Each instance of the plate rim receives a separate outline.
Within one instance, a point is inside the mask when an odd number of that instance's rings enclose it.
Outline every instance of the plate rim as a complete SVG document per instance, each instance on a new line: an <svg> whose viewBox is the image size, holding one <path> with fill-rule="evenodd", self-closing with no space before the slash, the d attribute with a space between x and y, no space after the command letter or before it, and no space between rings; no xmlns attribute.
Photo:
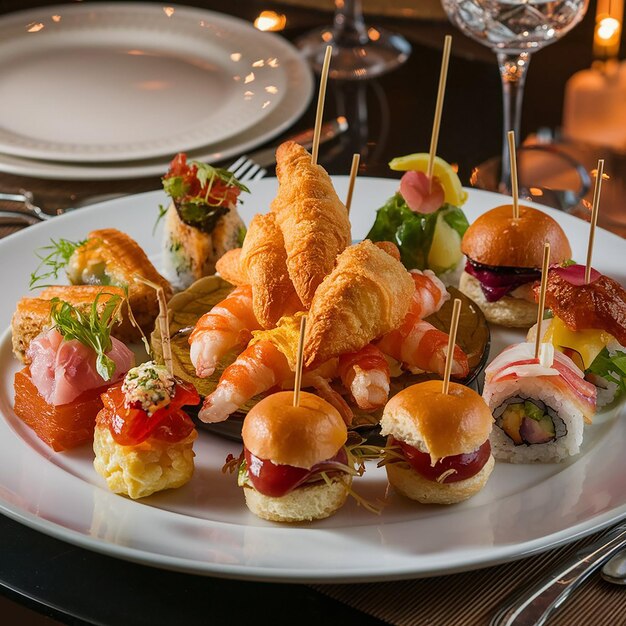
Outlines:
<svg viewBox="0 0 626 626"><path fill-rule="evenodd" d="M485 558L481 554L472 559L450 565L448 552L440 568L430 567L429 571L416 570L413 564L387 573L341 570L338 576L331 571L322 572L316 571L312 576L300 570L253 569L244 567L240 564L229 566L150 553L109 542L101 538L94 538L36 516L30 512L6 502L0 492L0 510L10 517L35 529L63 540L97 552L162 568L220 577L250 580L331 583L366 582L427 577L482 568L526 557L578 539L616 522L626 515L626 504L594 516L587 520L542 537L523 542L500 546L494 556ZM86 212L96 212L129 199L128 197L109 201L80 210ZM0 256L7 240L20 241L28 238L28 231L23 231L0 242ZM342 533L335 528L327 529L317 528L308 525L304 530L325 533ZM153 196L156 200L162 192L153 191L134 195L131 199ZM498 194L470 189L470 193L491 195L495 198L503 198ZM289 528L271 526L267 529L277 532L290 532ZM397 181L396 179L367 177L375 184L380 181ZM602 231L616 239L622 246L626 246L626 241L607 231ZM157 509L159 515L181 515L168 510ZM201 520L219 526L229 526L226 522ZM617 427L619 417L611 417L611 428ZM54 220L65 220L72 219L71 215L67 214ZM333 180L347 180L346 176L333 176ZM37 225L36 229L43 233L43 225ZM625 411L622 403L620 414ZM2 420L7 423L3 413Z"/></svg>

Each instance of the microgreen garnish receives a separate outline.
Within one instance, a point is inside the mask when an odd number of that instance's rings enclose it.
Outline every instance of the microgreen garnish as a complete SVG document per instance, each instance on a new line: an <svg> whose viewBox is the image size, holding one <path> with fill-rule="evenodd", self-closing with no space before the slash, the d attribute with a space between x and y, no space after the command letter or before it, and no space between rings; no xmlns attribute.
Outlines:
<svg viewBox="0 0 626 626"><path fill-rule="evenodd" d="M51 245L40 248L41 254L39 251L35 254L41 261L35 271L31 273L29 287L31 289L38 287L46 286L38 283L51 278L57 279L60 271L67 266L71 257L76 249L84 245L88 241L86 240L75 242L62 238L58 240L51 239ZM43 251L50 251L47 255L43 256Z"/></svg>
<svg viewBox="0 0 626 626"><path fill-rule="evenodd" d="M207 184L207 189L206 196L207 198L216 179L221 180L228 187L234 186L241 190L249 193L249 188L239 181L238 181L233 173L223 168L216 168L210 165L196 161L191 161L190 165L196 166L197 170L196 176L203 187Z"/></svg>
<svg viewBox="0 0 626 626"><path fill-rule="evenodd" d="M167 213L169 206L159 205L158 210L158 215L156 220L153 226L152 235L154 236L157 227L160 221L164 218Z"/></svg>
<svg viewBox="0 0 626 626"><path fill-rule="evenodd" d="M52 298L51 303L51 320L56 328L67 341L75 339L96 352L96 369L99 375L106 381L111 379L115 371L115 363L105 354L112 349L111 328L118 319L118 312L123 300L119 295L102 292L96 296L87 315L69 303L59 298ZM103 308L101 314L98 313L98 301L102 295L111 296Z"/></svg>

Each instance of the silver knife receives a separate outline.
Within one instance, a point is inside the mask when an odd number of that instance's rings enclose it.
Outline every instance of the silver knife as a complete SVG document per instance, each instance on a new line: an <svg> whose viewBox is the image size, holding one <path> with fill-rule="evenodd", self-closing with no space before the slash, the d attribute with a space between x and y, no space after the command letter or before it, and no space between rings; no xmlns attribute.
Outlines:
<svg viewBox="0 0 626 626"><path fill-rule="evenodd" d="M343 133L348 129L348 123L346 117L340 116L335 119L323 124L320 131L320 144L326 143ZM277 148L281 143L246 154L247 158L262 167L266 168L275 164L275 153ZM308 150L311 148L313 139L314 129L309 129L287 138L288 141L293 141L302 145Z"/></svg>
<svg viewBox="0 0 626 626"><path fill-rule="evenodd" d="M544 624L552 612L562 605L577 587L614 555L626 546L626 522L622 522L598 540L575 553L573 556L536 584L511 598L499 609L490 622L490 626L540 626Z"/></svg>

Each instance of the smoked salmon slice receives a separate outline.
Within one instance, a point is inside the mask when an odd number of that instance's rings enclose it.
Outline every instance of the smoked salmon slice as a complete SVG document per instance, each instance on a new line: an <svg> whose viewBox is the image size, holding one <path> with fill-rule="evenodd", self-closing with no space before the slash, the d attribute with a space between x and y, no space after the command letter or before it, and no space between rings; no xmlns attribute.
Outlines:
<svg viewBox="0 0 626 626"><path fill-rule="evenodd" d="M56 406L48 404L38 391L31 379L29 368L25 367L15 374L14 385L15 394L14 411L17 416L36 433L39 438L56 451L64 451L93 441L96 415L103 406L100 395L106 390L106 386L84 392L74 400L66 404Z"/></svg>

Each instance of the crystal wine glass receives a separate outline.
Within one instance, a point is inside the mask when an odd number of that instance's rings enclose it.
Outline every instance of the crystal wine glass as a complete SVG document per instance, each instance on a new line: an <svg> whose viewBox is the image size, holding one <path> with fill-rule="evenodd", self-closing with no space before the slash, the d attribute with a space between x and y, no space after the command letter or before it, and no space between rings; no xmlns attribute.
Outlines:
<svg viewBox="0 0 626 626"><path fill-rule="evenodd" d="M489 47L496 53L502 82L504 115L503 142L499 191L510 192L510 171L507 140L507 131L514 130L517 141L520 135L519 130L525 78L532 53L562 37L582 19L588 6L588 0L442 0L443 6L450 20L468 36Z"/></svg>
<svg viewBox="0 0 626 626"><path fill-rule="evenodd" d="M332 45L333 49L329 73L330 78L345 80L361 80L378 76L395 68L408 59L412 47L405 38L397 34L378 27L368 27L364 20L361 0L335 0L335 11L333 24L310 32L298 39L297 44L316 72L320 73L327 45Z"/></svg>

